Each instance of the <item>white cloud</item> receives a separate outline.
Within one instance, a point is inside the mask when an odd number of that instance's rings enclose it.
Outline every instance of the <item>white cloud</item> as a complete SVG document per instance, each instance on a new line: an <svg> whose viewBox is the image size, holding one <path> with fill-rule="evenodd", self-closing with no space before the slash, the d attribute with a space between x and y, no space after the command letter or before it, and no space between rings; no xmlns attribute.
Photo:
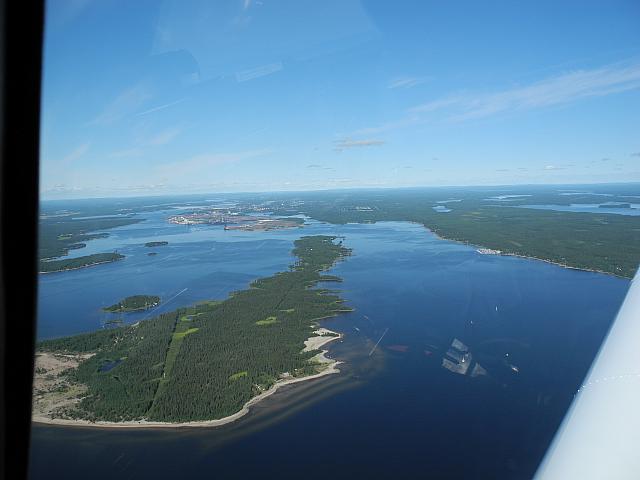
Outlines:
<svg viewBox="0 0 640 480"><path fill-rule="evenodd" d="M376 135L390 131L399 129L407 127L415 124L419 122L420 118L416 115L412 115L408 117L397 121L384 123L375 127L362 128L351 133L351 135L355 136L359 136Z"/></svg>
<svg viewBox="0 0 640 480"><path fill-rule="evenodd" d="M82 144L75 148L72 152L67 155L61 160L61 165L68 166L85 155L90 147L90 143L88 142Z"/></svg>
<svg viewBox="0 0 640 480"><path fill-rule="evenodd" d="M277 72L283 69L283 65L280 61L276 63L273 63L246 70L240 71L235 74L237 82L242 82L255 79L261 77L269 75Z"/></svg>
<svg viewBox="0 0 640 480"><path fill-rule="evenodd" d="M363 128L352 132L351 136L362 136L375 135L408 127L427 122L430 118L429 114L439 113L445 120L462 121L486 117L497 114L528 110L570 103L586 98L604 96L631 90L640 89L640 64L628 62L614 64L595 69L575 71L554 76L526 85L489 93L461 93L449 95L409 108L405 117L372 127ZM401 88L403 79L399 79L396 88ZM395 87L393 81L388 88Z"/></svg>
<svg viewBox="0 0 640 480"><path fill-rule="evenodd" d="M113 152L107 155L110 158L119 158L136 157L143 156L144 150L140 148L131 148L129 149L121 150Z"/></svg>
<svg viewBox="0 0 640 480"><path fill-rule="evenodd" d="M435 111L443 109L448 107L453 106L462 102L462 97L450 97L432 101L424 104L419 105L410 109L410 112L419 113L426 113Z"/></svg>
<svg viewBox="0 0 640 480"><path fill-rule="evenodd" d="M640 64L615 64L596 69L575 71L551 77L529 85L515 87L492 93L455 95L443 98L414 107L410 111L417 113L444 111L449 119L461 121L485 117L497 114L534 109L570 103L586 98L604 96L640 88Z"/></svg>
<svg viewBox="0 0 640 480"><path fill-rule="evenodd" d="M187 98L183 98L178 100L161 105L148 109L142 112L136 114L136 116L142 116L162 110L183 102Z"/></svg>
<svg viewBox="0 0 640 480"><path fill-rule="evenodd" d="M347 138L337 141L334 150L338 151L342 151L346 149L362 147L379 146L386 144L383 140L372 139L358 140L354 140Z"/></svg>
<svg viewBox="0 0 640 480"><path fill-rule="evenodd" d="M158 146L167 144L180 134L182 130L179 128L170 128L159 133L148 140L147 142L149 145Z"/></svg>
<svg viewBox="0 0 640 480"><path fill-rule="evenodd" d="M407 89L412 88L423 83L427 80L425 77L399 77L392 80L389 84L387 88L392 89Z"/></svg>
<svg viewBox="0 0 640 480"><path fill-rule="evenodd" d="M100 125L107 125L118 121L132 114L144 104L148 100L153 97L149 91L141 85L137 85L121 92L115 99L108 104L105 109L90 123Z"/></svg>
<svg viewBox="0 0 640 480"><path fill-rule="evenodd" d="M156 147L168 144L182 132L182 128L178 127L174 127L162 131L148 138L138 138L131 147L116 151L108 154L109 158L141 157L151 149L148 147Z"/></svg>
<svg viewBox="0 0 640 480"><path fill-rule="evenodd" d="M244 160L261 156L271 152L267 149L260 149L240 152L226 153L200 154L181 161L158 165L157 170L159 174L170 178L181 177L198 172L204 174L211 173L210 169L219 165L238 162Z"/></svg>

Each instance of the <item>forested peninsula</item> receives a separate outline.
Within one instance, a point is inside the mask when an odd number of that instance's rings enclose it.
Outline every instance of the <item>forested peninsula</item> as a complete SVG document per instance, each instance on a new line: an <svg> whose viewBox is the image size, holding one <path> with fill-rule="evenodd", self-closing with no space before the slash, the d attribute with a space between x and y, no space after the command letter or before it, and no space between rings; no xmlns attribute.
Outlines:
<svg viewBox="0 0 640 480"><path fill-rule="evenodd" d="M630 216L581 212L573 212L520 208L528 203L537 204L559 203L570 197L533 190L532 194L502 202L488 198L486 190L452 189L447 190L403 189L384 191L360 191L346 192L328 199L316 192L301 194L288 204L274 209L275 215L288 215L303 214L317 220L333 224L370 223L385 221L407 221L421 224L442 238L493 250L497 253L538 259L572 268L602 272L628 278L633 278L640 261L640 216ZM595 202L593 195L571 197L573 202ZM437 211L434 206L447 205L447 212ZM625 196L613 196L610 200L622 200Z"/></svg>
<svg viewBox="0 0 640 480"><path fill-rule="evenodd" d="M98 230L105 230L137 223L143 220L138 218L97 218L75 219L70 214L65 216L40 217L39 226L39 259L44 260L66 256L71 249L84 248L87 241L102 238L110 236L107 232L94 233Z"/></svg>
<svg viewBox="0 0 640 480"><path fill-rule="evenodd" d="M58 260L40 261L39 266L39 273L51 273L78 269L101 264L114 262L125 258L125 256L118 253L99 253L90 255L72 258L66 258Z"/></svg>
<svg viewBox="0 0 640 480"><path fill-rule="evenodd" d="M146 310L158 306L160 303L160 297L151 295L133 295L135 296L130 296L123 299L119 302L110 306L103 308L104 311L115 313L126 313Z"/></svg>
<svg viewBox="0 0 640 480"><path fill-rule="evenodd" d="M204 302L131 325L63 338L41 341L37 345L34 397L34 421L39 422L117 426L217 425L246 414L248 405L270 394L280 385L337 371L335 362L326 358L320 347L339 336L317 325L320 320L351 311L333 291L313 287L325 277L321 274L351 251L331 236L311 236L296 240L293 253L298 258L288 271L254 281L246 290L235 292L223 301Z"/></svg>

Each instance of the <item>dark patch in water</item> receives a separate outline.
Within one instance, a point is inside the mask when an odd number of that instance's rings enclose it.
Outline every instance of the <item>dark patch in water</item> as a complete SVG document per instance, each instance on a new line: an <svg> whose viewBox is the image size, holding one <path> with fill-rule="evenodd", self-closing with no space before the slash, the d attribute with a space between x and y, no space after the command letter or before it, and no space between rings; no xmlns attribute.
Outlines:
<svg viewBox="0 0 640 480"><path fill-rule="evenodd" d="M390 345L386 347L386 348L393 351L400 352L404 353L408 351L409 347L410 346L404 345Z"/></svg>
<svg viewBox="0 0 640 480"><path fill-rule="evenodd" d="M108 361L101 366L99 370L101 372L108 372L110 371L124 361L122 360L124 359L118 359L114 361Z"/></svg>

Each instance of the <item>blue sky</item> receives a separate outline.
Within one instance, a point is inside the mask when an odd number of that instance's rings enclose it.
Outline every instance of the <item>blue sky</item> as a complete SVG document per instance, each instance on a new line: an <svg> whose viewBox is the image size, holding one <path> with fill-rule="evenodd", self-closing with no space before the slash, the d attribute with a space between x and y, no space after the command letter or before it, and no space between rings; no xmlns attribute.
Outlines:
<svg viewBox="0 0 640 480"><path fill-rule="evenodd" d="M117 1L61 0L47 2L42 110L41 193L43 198L150 195L176 193L299 190L334 188L640 181L640 3L634 0L505 2L358 1L344 0Z"/></svg>

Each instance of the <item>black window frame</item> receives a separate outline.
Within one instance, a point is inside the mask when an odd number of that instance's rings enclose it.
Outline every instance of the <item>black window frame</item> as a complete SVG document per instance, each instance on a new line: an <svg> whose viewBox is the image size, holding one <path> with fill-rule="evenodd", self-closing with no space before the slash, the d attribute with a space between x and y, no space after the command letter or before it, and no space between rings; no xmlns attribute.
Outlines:
<svg viewBox="0 0 640 480"><path fill-rule="evenodd" d="M0 478L27 479L28 472L35 332L36 328L38 211L39 207L39 154L42 50L44 15L44 0L11 1L0 0L0 113L0 264L2 274L0 280Z"/></svg>

